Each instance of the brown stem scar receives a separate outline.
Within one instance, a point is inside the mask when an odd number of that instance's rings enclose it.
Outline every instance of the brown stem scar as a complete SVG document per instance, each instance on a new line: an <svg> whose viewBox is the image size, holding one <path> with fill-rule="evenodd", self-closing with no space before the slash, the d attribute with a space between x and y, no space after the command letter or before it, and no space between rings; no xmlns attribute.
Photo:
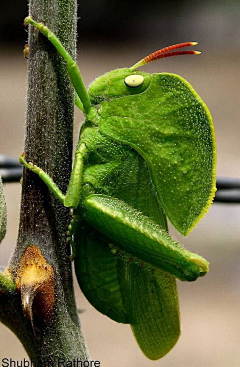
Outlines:
<svg viewBox="0 0 240 367"><path fill-rule="evenodd" d="M53 320L54 292L54 271L52 266L48 264L41 251L37 246L29 246L26 250L20 262L17 274L16 285L17 290L21 295L23 311L30 320L34 331L35 320L37 321L38 325L46 321L48 322Z"/></svg>

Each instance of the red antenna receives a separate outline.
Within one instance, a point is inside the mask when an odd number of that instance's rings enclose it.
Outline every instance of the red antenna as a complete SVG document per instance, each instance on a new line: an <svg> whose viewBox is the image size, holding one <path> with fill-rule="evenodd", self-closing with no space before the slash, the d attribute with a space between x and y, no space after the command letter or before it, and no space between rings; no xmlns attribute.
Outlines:
<svg viewBox="0 0 240 367"><path fill-rule="evenodd" d="M197 54L201 54L201 52L192 50L183 50L171 52L169 52L177 49L192 46L194 46L198 44L197 42L187 42L185 43L181 43L170 46L164 48L154 52L142 59L133 66L130 68L133 69L133 70L142 66L146 65L146 64L151 62L162 58L180 55L187 55L191 54L195 55Z"/></svg>

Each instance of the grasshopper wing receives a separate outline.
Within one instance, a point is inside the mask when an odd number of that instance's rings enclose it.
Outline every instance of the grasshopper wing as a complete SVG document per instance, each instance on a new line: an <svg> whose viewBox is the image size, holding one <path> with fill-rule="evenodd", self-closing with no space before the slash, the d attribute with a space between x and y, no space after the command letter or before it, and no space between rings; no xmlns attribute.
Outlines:
<svg viewBox="0 0 240 367"><path fill-rule="evenodd" d="M179 311L176 284L174 277L164 271L158 269L153 272L144 265L140 266L136 262L129 263L123 260L119 256L119 274L123 274L120 277L124 304L130 318L132 319L131 326L133 333L143 353L150 359L155 360L161 358L171 350L177 341L180 334Z"/></svg>
<svg viewBox="0 0 240 367"><path fill-rule="evenodd" d="M119 282L118 267L118 260L111 252L108 246L111 241L97 231L91 228L86 226L85 229L79 228L75 234L76 247L75 270L79 285L82 291L91 304L100 312L117 322L124 323L130 323L130 319L123 304L121 291Z"/></svg>

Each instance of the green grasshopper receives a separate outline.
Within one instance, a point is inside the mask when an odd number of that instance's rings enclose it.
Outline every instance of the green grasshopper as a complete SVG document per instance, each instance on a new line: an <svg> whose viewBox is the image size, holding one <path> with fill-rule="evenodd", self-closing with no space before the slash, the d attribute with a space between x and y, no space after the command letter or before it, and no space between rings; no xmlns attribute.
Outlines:
<svg viewBox="0 0 240 367"><path fill-rule="evenodd" d="M187 235L208 209L215 193L215 144L213 123L209 110L188 82L176 75L167 73L155 74L141 72L137 69L150 62L164 57L199 53L195 51L173 51L179 48L196 45L195 41L167 47L146 57L131 67L111 71L95 80L87 92L79 68L56 36L45 26L27 16L24 23L37 27L51 42L66 61L68 72L76 93L75 102L85 115L86 120L81 129L68 189L64 196L48 174L21 156L20 161L25 167L38 174L64 206L71 208L73 216L67 236L71 243L77 278L84 295L97 310L118 322L130 324L138 344L146 356L151 359L161 358L173 347L180 335L179 313L176 279L192 281L208 272L208 263L205 259L182 248L168 233L167 217L181 234Z"/></svg>

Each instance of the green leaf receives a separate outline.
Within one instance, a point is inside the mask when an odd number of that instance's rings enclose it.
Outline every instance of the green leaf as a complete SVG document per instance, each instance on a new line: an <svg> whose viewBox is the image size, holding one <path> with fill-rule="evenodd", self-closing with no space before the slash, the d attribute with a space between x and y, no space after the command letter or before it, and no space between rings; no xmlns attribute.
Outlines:
<svg viewBox="0 0 240 367"><path fill-rule="evenodd" d="M101 116L99 123L100 131L104 134L118 141L129 145L141 154L148 164L151 176L160 202L168 218L180 233L187 235L208 209L212 201L215 191L215 140L212 120L209 110L188 82L176 75L164 73L162 74L153 74L149 87L144 91L138 94L122 96L101 102L99 112Z"/></svg>
<svg viewBox="0 0 240 367"><path fill-rule="evenodd" d="M1 242L5 236L6 232L7 220L7 210L6 206L5 197L3 189L3 186L2 181L0 176L0 244Z"/></svg>

